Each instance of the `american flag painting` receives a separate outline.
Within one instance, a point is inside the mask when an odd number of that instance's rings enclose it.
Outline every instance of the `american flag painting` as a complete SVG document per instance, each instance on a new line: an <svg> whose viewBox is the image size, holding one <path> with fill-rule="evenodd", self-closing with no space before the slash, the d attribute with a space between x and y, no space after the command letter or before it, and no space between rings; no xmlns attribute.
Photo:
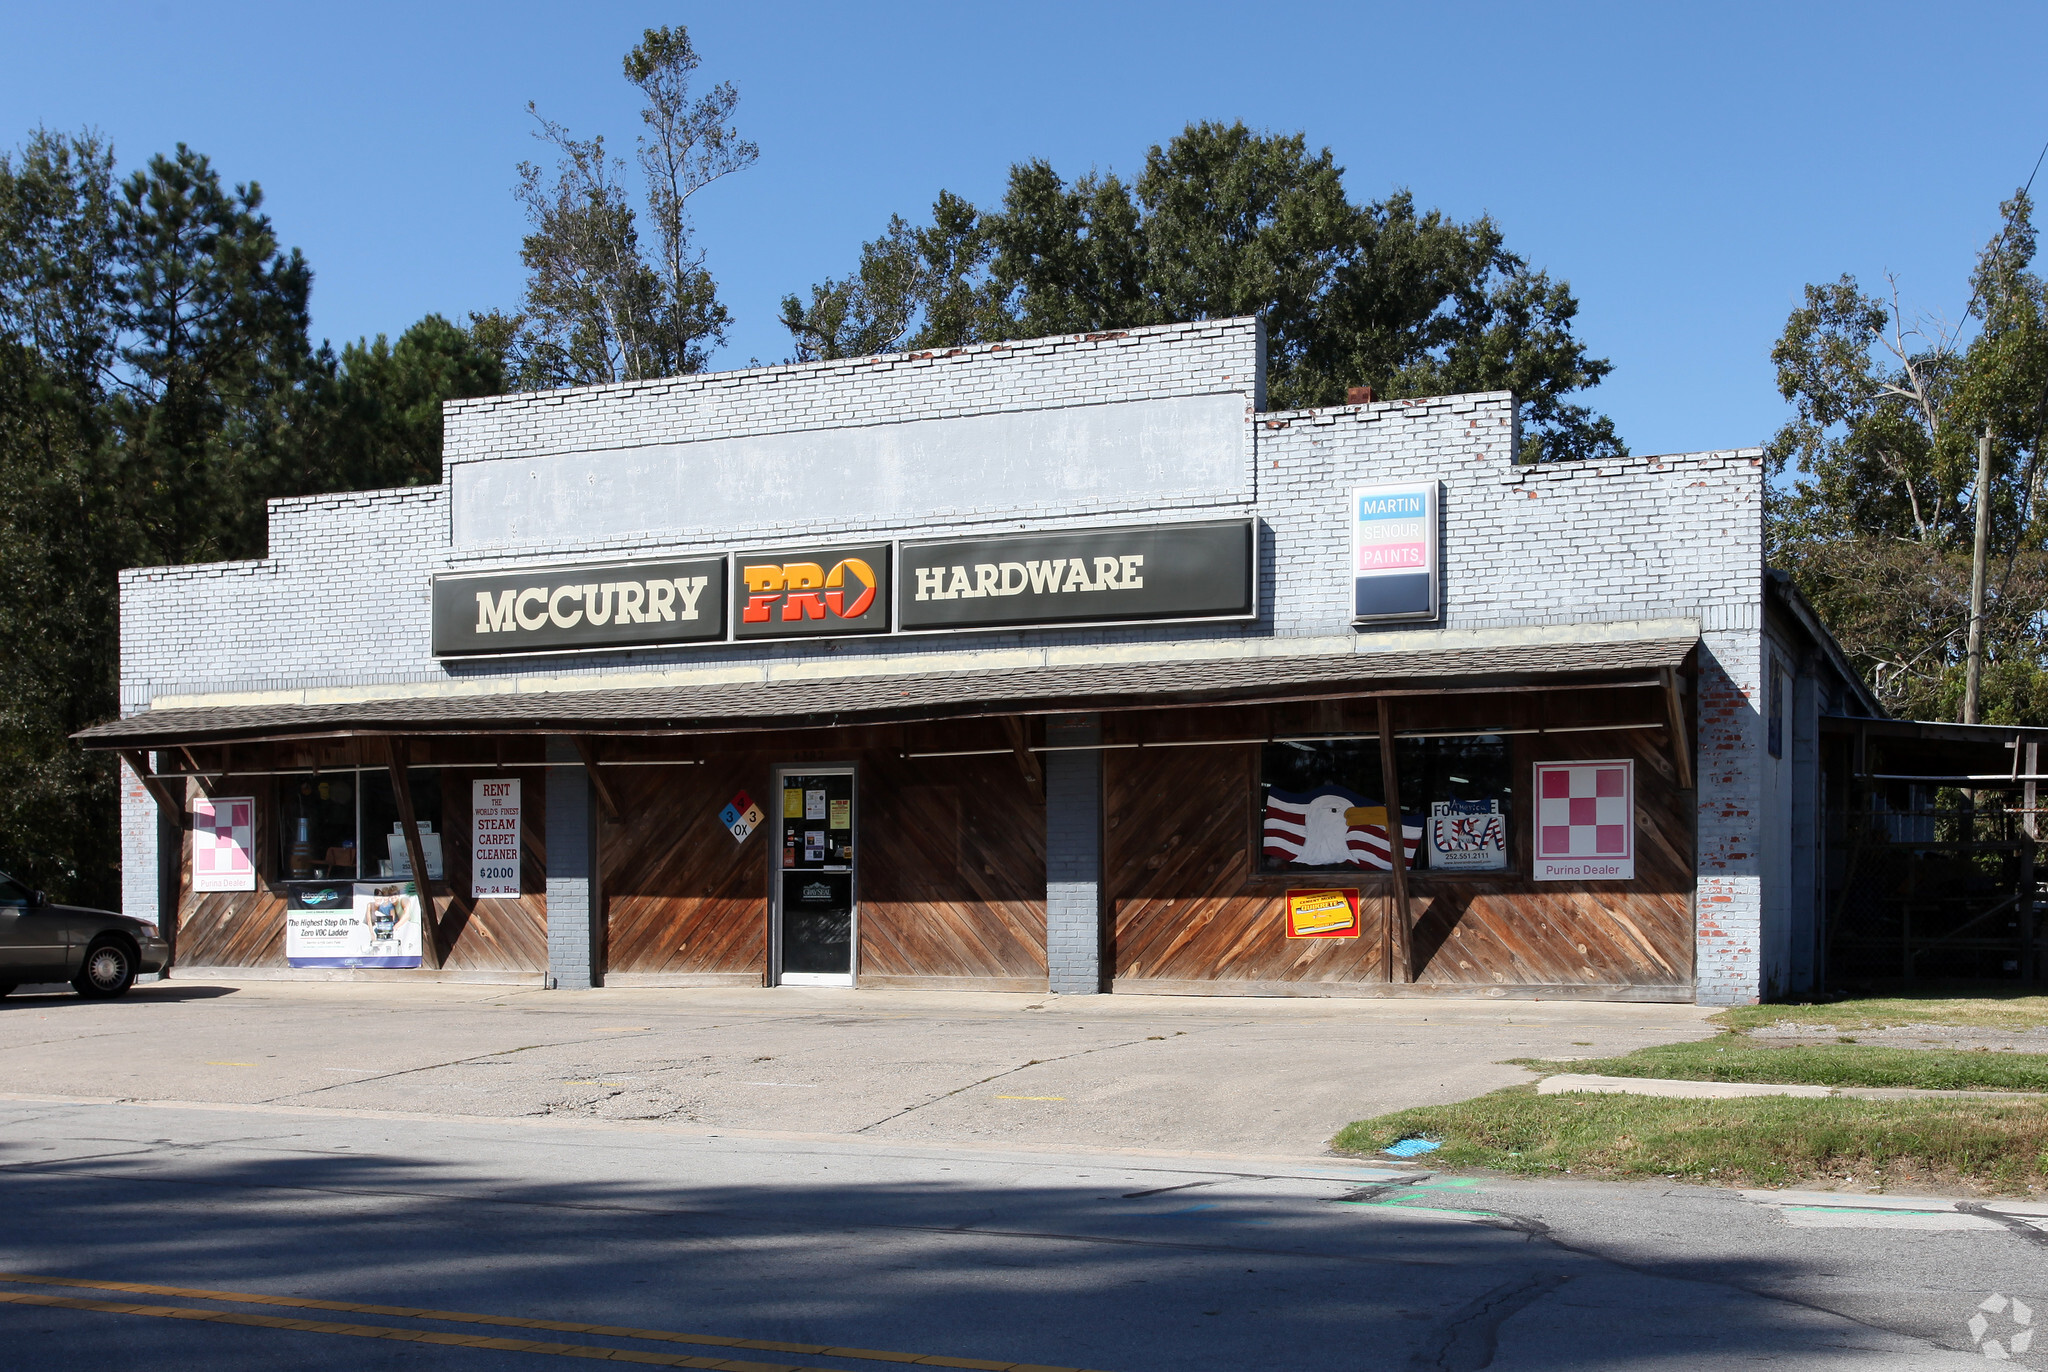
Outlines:
<svg viewBox="0 0 2048 1372"><path fill-rule="evenodd" d="M1386 808L1347 788L1331 786L1303 794L1274 789L1268 791L1263 830L1263 852L1269 857L1305 867L1346 866L1390 870ZM1423 831L1421 818L1402 816L1403 865L1413 868Z"/></svg>

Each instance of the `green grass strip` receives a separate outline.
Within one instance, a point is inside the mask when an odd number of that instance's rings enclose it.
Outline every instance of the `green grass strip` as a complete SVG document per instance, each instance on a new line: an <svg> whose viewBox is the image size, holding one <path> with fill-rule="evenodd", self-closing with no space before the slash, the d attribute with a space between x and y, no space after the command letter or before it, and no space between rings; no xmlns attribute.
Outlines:
<svg viewBox="0 0 2048 1372"><path fill-rule="evenodd" d="M1453 1104L1416 1108L1353 1123L1331 1141L1339 1151L1371 1155L1405 1137L1420 1135L1442 1140L1443 1148L1426 1159L1432 1166L1486 1168L1525 1175L1668 1176L1728 1186L1777 1186L1817 1180L1971 1185L2008 1194L2032 1194L2048 1185L2048 1103L2036 1099L1884 1100L1765 1097L1706 1101L1614 1095L1537 1095L1529 1084Z"/></svg>
<svg viewBox="0 0 2048 1372"><path fill-rule="evenodd" d="M1896 1048L1874 1045L1805 1045L1773 1046L1728 1033L1711 1040L1657 1045L1621 1056L1563 1063L1517 1058L1518 1063L1541 1071L1705 1081L1962 1090L2048 1091L2048 1054L1990 1051Z"/></svg>
<svg viewBox="0 0 2048 1372"><path fill-rule="evenodd" d="M1711 1017L1713 1022L1738 1031L1773 1025L1804 1025L1818 1030L1853 1031L1860 1029L1936 1025L2015 1031L2048 1028L2048 996L2008 993L1954 997L1935 995L1866 998L1819 1005L1755 1005L1731 1007Z"/></svg>

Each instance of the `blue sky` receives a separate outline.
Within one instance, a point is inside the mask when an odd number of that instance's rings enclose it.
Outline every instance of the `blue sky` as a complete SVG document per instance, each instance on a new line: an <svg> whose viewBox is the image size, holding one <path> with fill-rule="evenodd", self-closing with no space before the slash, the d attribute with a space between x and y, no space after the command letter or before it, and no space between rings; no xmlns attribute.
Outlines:
<svg viewBox="0 0 2048 1372"><path fill-rule="evenodd" d="M1515 250L1572 284L1581 301L1580 335L1617 370L1586 398L1612 415L1638 453L1756 445L1784 419L1767 354L1803 284L1851 271L1871 284L1894 271L1909 302L1955 314L1973 254L1997 229L1996 203L2026 178L2048 137L2048 87L2036 70L2048 43L2048 7L2036 5L1406 5L1037 3L1027 6L578 3L121 4L11 0L0 19L0 143L12 145L33 125L100 128L128 167L182 140L211 155L228 178L260 180L282 240L305 250L315 270L315 336L396 333L421 314L516 306L522 285L513 164L539 153L524 104L629 151L638 109L618 63L646 25L686 23L713 78L739 84L742 130L762 145L760 165L701 196L699 234L736 325L715 366L784 359L790 344L774 318L780 296L846 270L892 211L920 215L941 187L993 202L1013 160L1044 156L1069 177L1092 166L1134 172L1150 145L1205 117L1306 134L1335 152L1354 199L1377 199L1398 186L1460 218L1492 212Z"/></svg>

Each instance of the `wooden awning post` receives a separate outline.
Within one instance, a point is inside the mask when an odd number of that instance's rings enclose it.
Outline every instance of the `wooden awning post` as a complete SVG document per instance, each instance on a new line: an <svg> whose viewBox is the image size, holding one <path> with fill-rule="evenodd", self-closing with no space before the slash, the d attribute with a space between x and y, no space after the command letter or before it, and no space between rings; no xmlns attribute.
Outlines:
<svg viewBox="0 0 2048 1372"><path fill-rule="evenodd" d="M182 826L183 822L183 806L180 800L172 795L168 785L153 772L146 753L140 750L120 750L118 755L133 770L152 796L167 815Z"/></svg>
<svg viewBox="0 0 2048 1372"><path fill-rule="evenodd" d="M420 903L421 933L421 963L424 968L439 969L441 962L438 940L438 918L433 899L423 845L410 794L408 773L409 745L404 738L387 739L389 766L396 804ZM359 873L364 854L358 850Z"/></svg>
<svg viewBox="0 0 2048 1372"><path fill-rule="evenodd" d="M1022 719L1016 715L1003 716L1003 721L1018 760L1028 794L1036 804L1043 805L1046 798L1042 765L1030 748L1028 732Z"/></svg>
<svg viewBox="0 0 2048 1372"><path fill-rule="evenodd" d="M621 809L607 782L600 773L598 762L589 738L583 735L572 735L571 740L583 763L593 791L606 817L615 824L621 822Z"/></svg>
<svg viewBox="0 0 2048 1372"><path fill-rule="evenodd" d="M1677 790L1686 791L1694 789L1690 734L1685 722L1682 698L1679 690L1677 671L1669 666L1660 669L1666 699L1670 749L1675 770Z"/></svg>
<svg viewBox="0 0 2048 1372"><path fill-rule="evenodd" d="M1390 705L1384 697L1377 701L1382 776L1393 892L1393 908L1382 924L1382 961L1387 981L1412 982L1414 972L1409 963L1409 907L1404 837ZM1397 946L1402 966L1400 977L1394 976ZM1400 936L1395 939L1395 927L1398 923Z"/></svg>

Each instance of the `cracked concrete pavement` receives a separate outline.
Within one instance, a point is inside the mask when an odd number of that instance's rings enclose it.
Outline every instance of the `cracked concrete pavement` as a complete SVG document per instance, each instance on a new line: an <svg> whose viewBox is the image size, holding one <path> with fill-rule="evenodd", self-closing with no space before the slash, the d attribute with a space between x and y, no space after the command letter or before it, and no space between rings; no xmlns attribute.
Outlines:
<svg viewBox="0 0 2048 1372"><path fill-rule="evenodd" d="M716 1127L987 1141L1291 1152L1314 1151L1350 1120L1411 1105L1447 1102L1530 1078L1506 1057L1612 1053L1711 1033L1699 1007L1565 1002L1298 1000L850 991L601 989L566 993L486 986L253 982L212 985L175 981L138 986L125 1001L93 1004L68 995L21 995L0 1000L0 1091L97 1097L278 1104L490 1116L571 1115L610 1119L664 1119Z"/></svg>

